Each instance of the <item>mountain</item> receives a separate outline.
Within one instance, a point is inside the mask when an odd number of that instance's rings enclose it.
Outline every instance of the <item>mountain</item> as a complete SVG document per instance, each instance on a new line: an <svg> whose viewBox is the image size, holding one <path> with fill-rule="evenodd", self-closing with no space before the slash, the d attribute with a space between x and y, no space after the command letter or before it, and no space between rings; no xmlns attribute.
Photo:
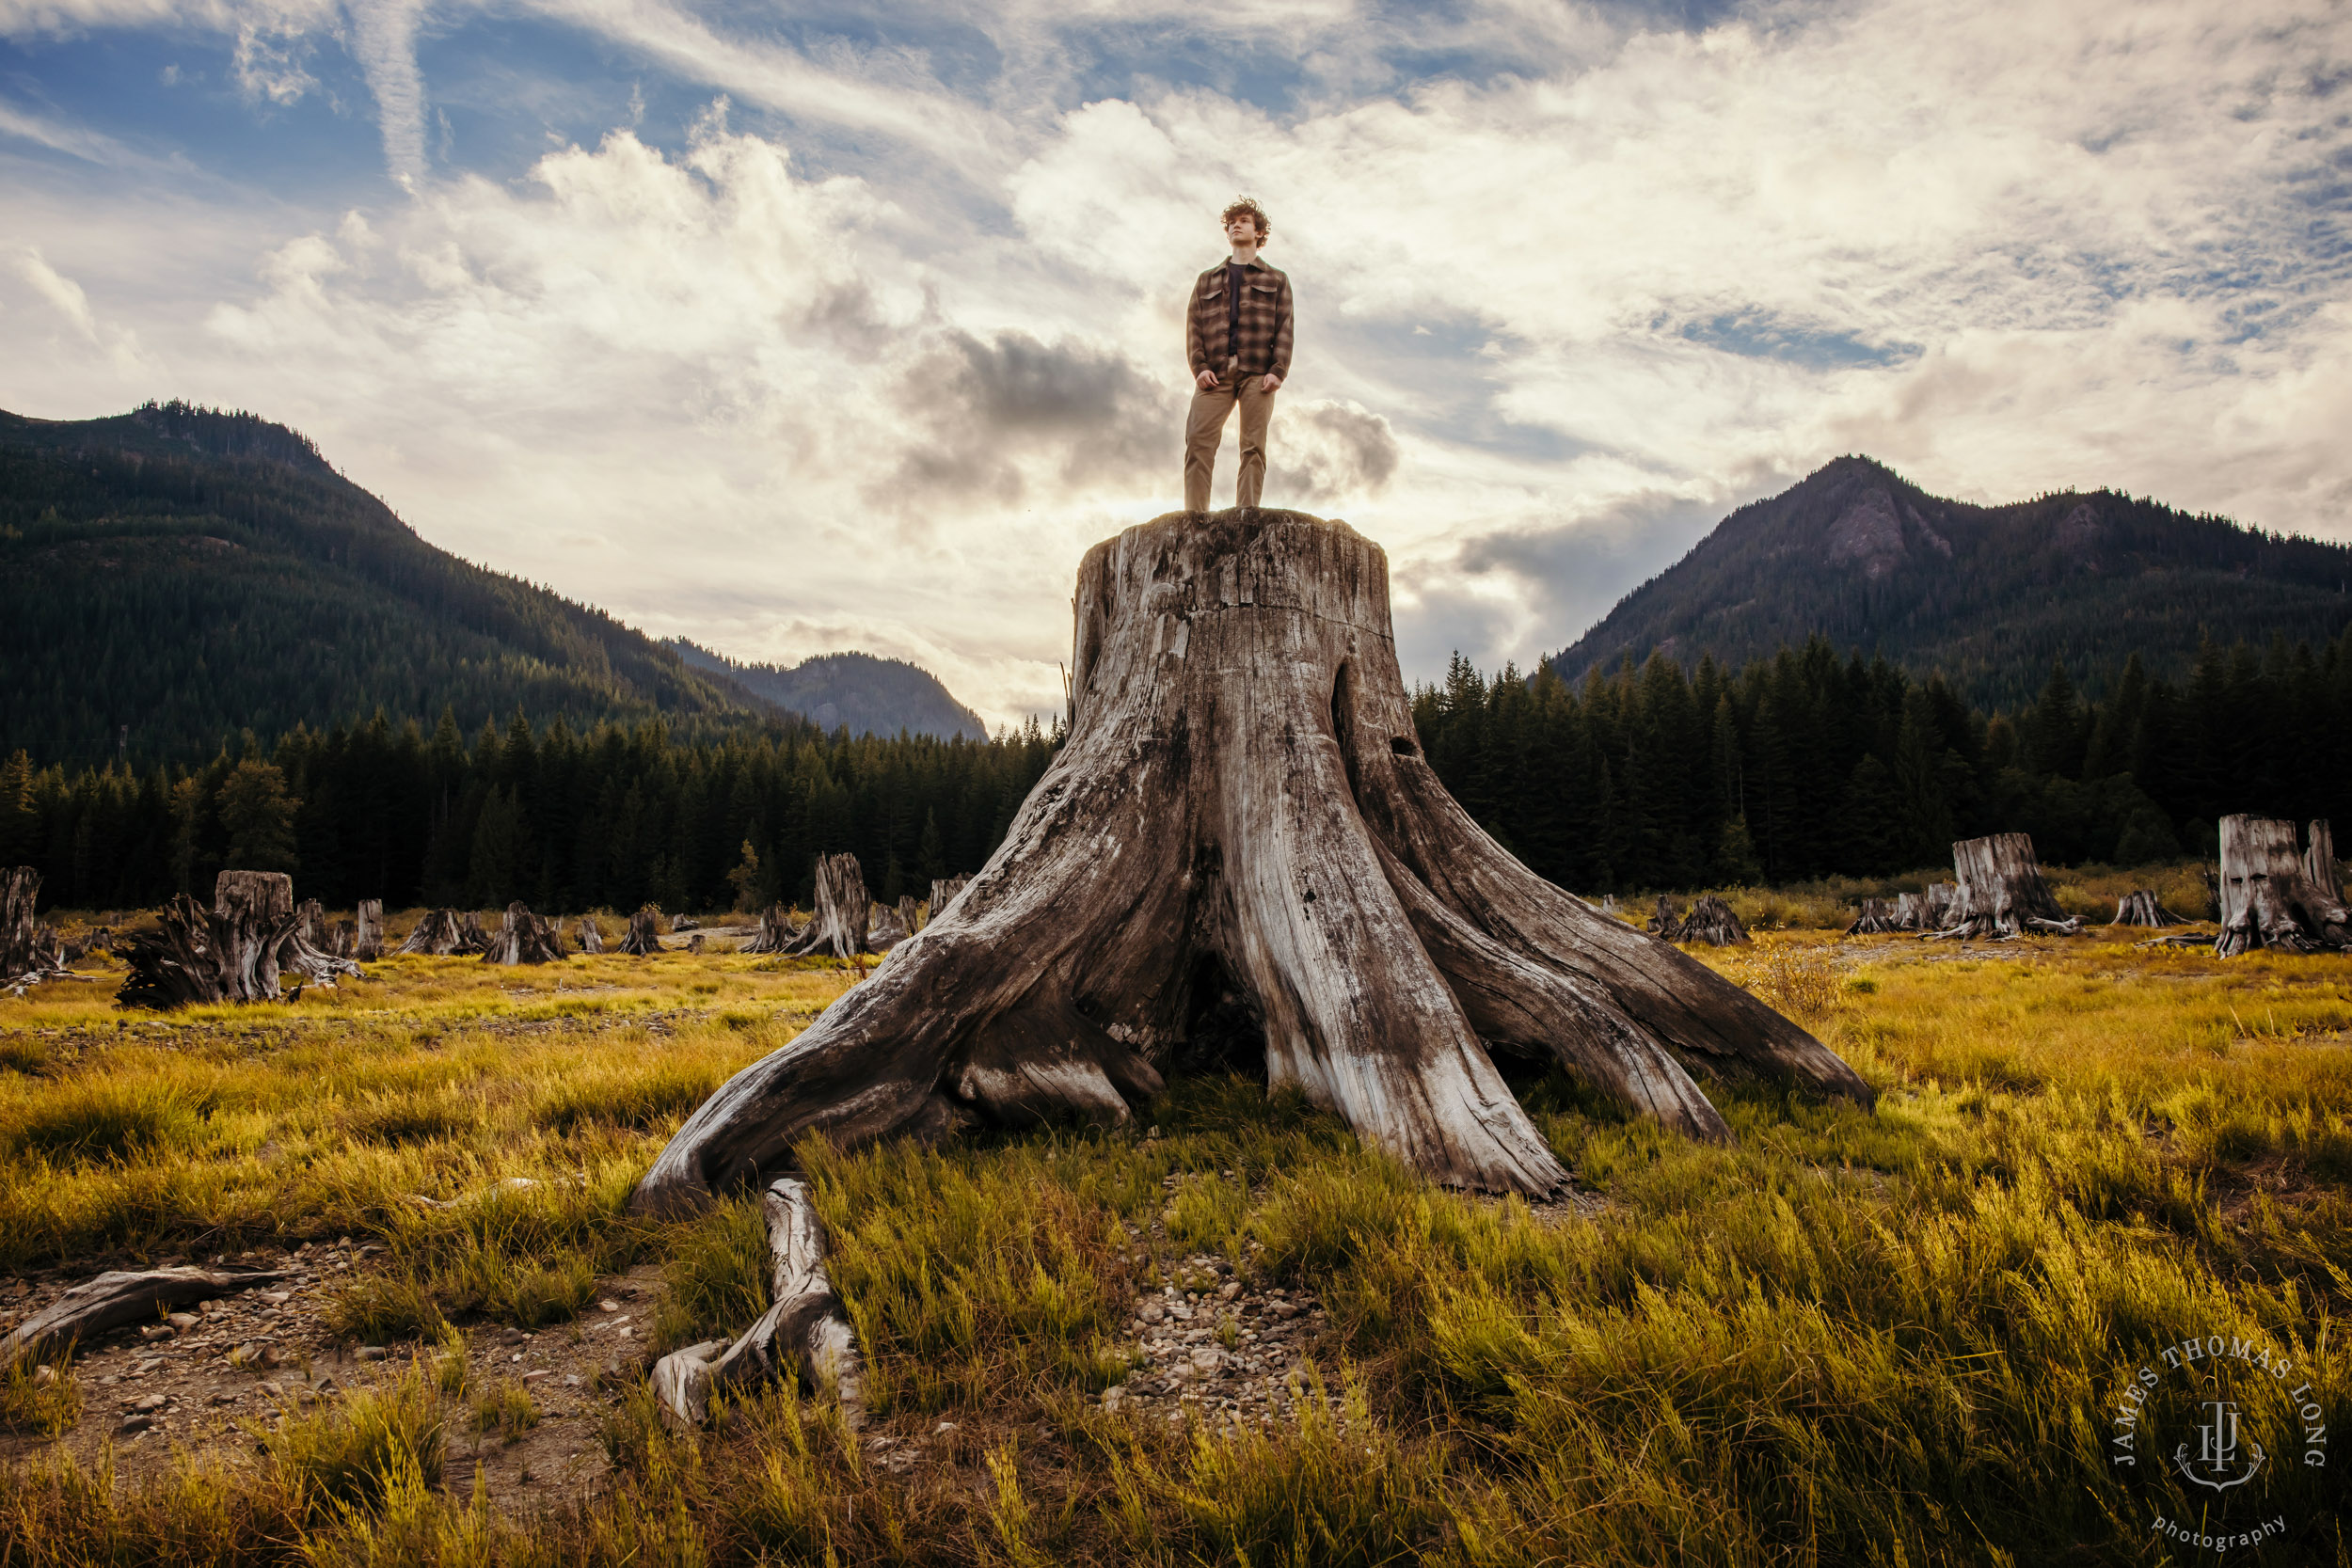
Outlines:
<svg viewBox="0 0 2352 1568"><path fill-rule="evenodd" d="M1706 652L1734 666L1822 634L1838 646L1875 652L1920 675L1939 669L1961 694L1990 707L2015 707L2032 697L2058 658L2092 692L2137 650L2154 675L2184 675L2203 638L2263 644L2275 635L2322 645L2352 621L2352 547L2259 531L2112 492L2061 493L1990 508L1932 497L1866 456L1835 460L1788 491L1735 511L1679 562L1623 598L1602 621L1547 663L1573 682L1594 668L1662 652L1689 667Z"/></svg>
<svg viewBox="0 0 2352 1568"><path fill-rule="evenodd" d="M911 662L850 652L813 657L795 666L740 665L680 638L667 642L691 667L725 676L743 689L782 708L807 717L828 731L846 725L854 734L898 735L901 730L946 738L987 739L986 725L977 713L958 702L936 677Z"/></svg>
<svg viewBox="0 0 2352 1568"><path fill-rule="evenodd" d="M339 475L305 436L262 419L170 404L106 419L56 422L0 412L0 670L7 671L7 701L0 704L0 756L23 747L45 761L95 762L122 750L136 762L207 755L243 728L269 736L299 723L321 727L375 709L431 721L447 704L469 729L521 709L534 719L744 722L778 717L766 703L595 609L461 560L426 543L373 497Z"/></svg>

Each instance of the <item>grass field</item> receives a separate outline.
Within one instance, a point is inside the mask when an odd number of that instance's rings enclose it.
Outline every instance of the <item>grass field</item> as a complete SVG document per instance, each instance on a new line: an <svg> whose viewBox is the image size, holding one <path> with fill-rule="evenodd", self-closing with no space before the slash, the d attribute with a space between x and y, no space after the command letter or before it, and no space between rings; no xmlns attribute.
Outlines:
<svg viewBox="0 0 2352 1568"><path fill-rule="evenodd" d="M765 1305L763 1236L747 1201L673 1227L629 1220L626 1194L669 1131L725 1074L785 1041L850 981L823 966L725 956L586 959L540 972L410 958L294 1005L153 1017L115 1013L103 985L52 984L0 1006L0 1271L42 1277L67 1262L261 1253L358 1236L382 1247L334 1290L327 1329L346 1341L394 1346L382 1380L183 1463L130 1480L42 1440L97 1397L78 1377L0 1385L18 1455L0 1474L0 1563L160 1562L2144 1563L2205 1560L2151 1527L2201 1514L2155 1456L2119 1473L2110 1415L2136 1369L2190 1335L2257 1341L2297 1366L2309 1403L2352 1413L2352 1378L2332 1326L2352 1294L2352 967L2336 958L2214 959L2086 936L1980 948L1792 930L1706 958L1810 1024L1883 1092L1876 1110L1718 1091L1738 1143L1712 1148L1624 1121L1555 1077L1519 1085L1582 1196L1541 1208L1430 1190L1299 1102L1240 1080L1182 1081L1133 1132L982 1136L930 1151L803 1149L870 1372L867 1428L778 1393L743 1402L705 1433L667 1432L633 1375L605 1389L597 1436L609 1466L592 1492L524 1505L440 1484L448 1444L519 1437L537 1417L518 1388L466 1386L445 1347L500 1324L560 1334L622 1270L660 1271L653 1350L741 1328ZM1312 1291L1328 1311L1296 1421L1168 1420L1105 1411L1095 1397L1129 1369L1128 1304L1206 1251L1249 1279ZM2342 1472L2304 1462L2307 1429L2266 1404L2245 1426L2276 1458L2267 1500L2293 1528L2259 1561L2346 1562ZM874 1433L895 1433L920 1464L873 1464ZM485 1202L467 1198L516 1175L540 1184Z"/></svg>

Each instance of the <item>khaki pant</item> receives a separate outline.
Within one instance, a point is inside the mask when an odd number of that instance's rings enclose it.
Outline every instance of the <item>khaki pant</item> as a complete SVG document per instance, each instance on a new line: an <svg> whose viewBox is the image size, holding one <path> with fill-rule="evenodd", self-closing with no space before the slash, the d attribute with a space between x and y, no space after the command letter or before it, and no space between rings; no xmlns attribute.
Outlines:
<svg viewBox="0 0 2352 1568"><path fill-rule="evenodd" d="M1241 375L1230 361L1214 389L1195 389L1186 420L1184 465L1184 506L1187 511L1208 511L1214 465L1227 418L1237 403L1240 410L1240 453L1235 504L1248 508L1259 505L1264 478L1267 432L1276 393L1263 390L1263 374Z"/></svg>

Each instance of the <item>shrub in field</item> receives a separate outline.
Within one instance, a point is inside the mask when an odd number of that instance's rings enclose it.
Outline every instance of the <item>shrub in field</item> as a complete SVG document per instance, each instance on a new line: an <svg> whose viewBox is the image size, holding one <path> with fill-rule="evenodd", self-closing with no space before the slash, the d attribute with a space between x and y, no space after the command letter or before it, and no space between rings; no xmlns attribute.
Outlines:
<svg viewBox="0 0 2352 1568"><path fill-rule="evenodd" d="M81 1079L18 1109L0 1127L0 1134L14 1148L66 1164L119 1162L135 1157L187 1148L199 1141L203 1129L202 1107L175 1084L148 1079Z"/></svg>
<svg viewBox="0 0 2352 1568"><path fill-rule="evenodd" d="M501 1383L484 1393L475 1403L472 1415L472 1428L478 1433L497 1433L511 1446L540 1422L540 1412L528 1390L519 1384Z"/></svg>
<svg viewBox="0 0 2352 1568"><path fill-rule="evenodd" d="M0 1431L55 1435L71 1429L82 1415L82 1402L78 1383L68 1367L40 1364L21 1359L0 1365Z"/></svg>
<svg viewBox="0 0 2352 1568"><path fill-rule="evenodd" d="M282 1485L315 1515L326 1515L334 1504L380 1505L390 1486L408 1474L428 1487L437 1485L443 1466L445 1425L434 1375L420 1362L396 1378L304 1416L290 1417L278 1430L258 1435Z"/></svg>

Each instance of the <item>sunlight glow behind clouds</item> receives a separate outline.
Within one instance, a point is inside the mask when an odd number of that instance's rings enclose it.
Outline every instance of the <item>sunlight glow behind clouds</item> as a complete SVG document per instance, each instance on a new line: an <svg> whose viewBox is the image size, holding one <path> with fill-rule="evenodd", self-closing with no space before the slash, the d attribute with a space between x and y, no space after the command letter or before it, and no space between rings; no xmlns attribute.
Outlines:
<svg viewBox="0 0 2352 1568"><path fill-rule="evenodd" d="M1 274L1 404L67 418L176 394L241 404L295 424L437 543L743 657L793 658L848 644L920 660L994 719L1057 703L1071 572L1093 539L1176 504L1184 283L1218 255L1213 213L1240 188L1265 198L1301 304L1298 365L1277 416L1268 500L1344 515L1391 548L1407 673L1434 676L1453 645L1488 663L1558 648L1728 510L1847 451L1867 451L1941 492L1985 499L2106 483L2264 526L2346 536L2352 405L2352 142L2343 108L2352 15L2323 4L1931 7L1914 0L1740 9L1704 32L1644 27L1637 11L1488 7L1381 29L1347 7L893 13L896 32L826 40L787 13L685 13L648 0L546 0L536 10L631 63L630 105L650 84L702 104L691 123L638 130L632 107L525 166L471 168L428 147L434 84L416 65L418 29L462 36L478 12L399 3L338 13L126 0L0 0L0 31L35 72L80 32L211 35L225 75L265 36L287 93L313 93L323 51L346 51L368 85L390 184L255 233L253 201L154 200L159 152L207 164L205 146L140 143L98 99L43 108L29 138L0 115L1 217L51 272ZM61 197L67 135L143 149L113 182ZM1171 40L1199 58L1288 59L1287 77L1210 84L1172 71ZM146 271L104 244L131 216L169 223ZM1420 76L1412 58L1518 61Z"/></svg>

